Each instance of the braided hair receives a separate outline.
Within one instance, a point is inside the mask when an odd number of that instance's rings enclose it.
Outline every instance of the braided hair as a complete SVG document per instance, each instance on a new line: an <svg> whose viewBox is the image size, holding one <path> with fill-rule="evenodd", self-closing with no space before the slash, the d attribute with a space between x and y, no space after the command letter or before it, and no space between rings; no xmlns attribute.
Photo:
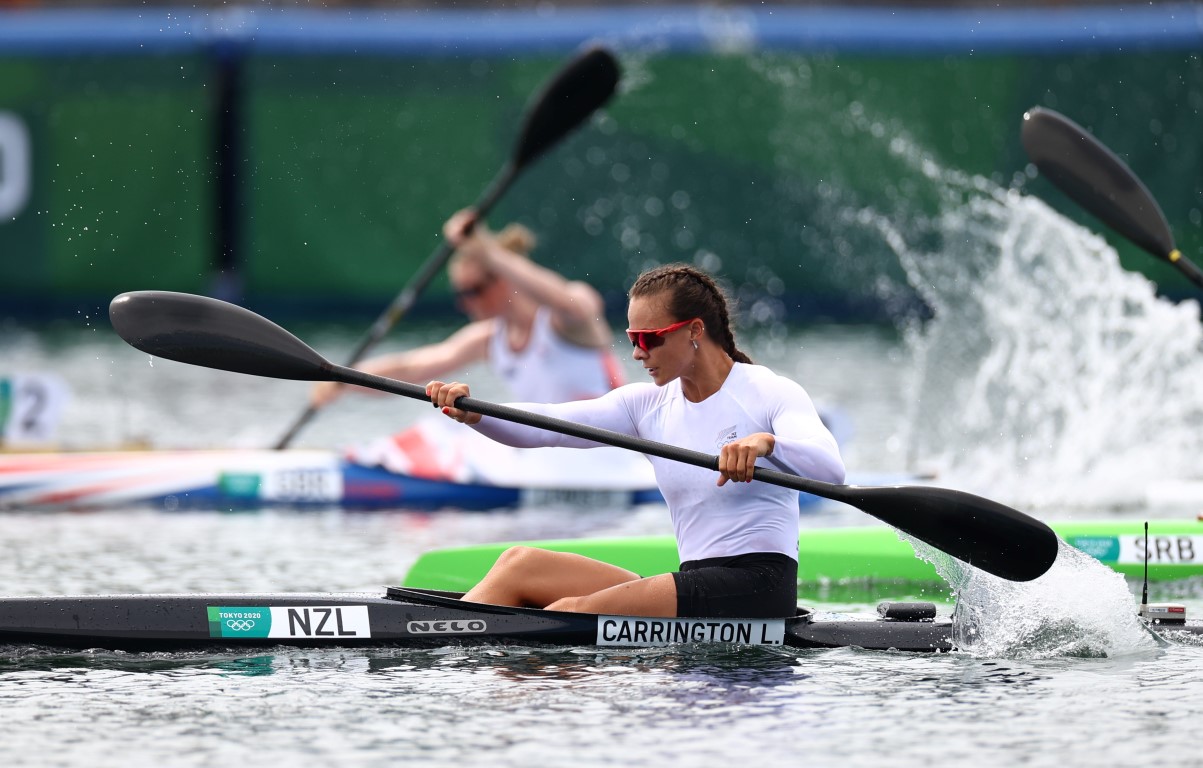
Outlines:
<svg viewBox="0 0 1203 768"><path fill-rule="evenodd" d="M673 319L682 320L696 317L702 319L706 335L719 345L735 362L752 363L751 358L736 347L729 317L729 301L721 288L708 274L690 265L682 263L672 263L653 268L642 273L629 290L629 297L646 297L663 294L667 296L667 308Z"/></svg>

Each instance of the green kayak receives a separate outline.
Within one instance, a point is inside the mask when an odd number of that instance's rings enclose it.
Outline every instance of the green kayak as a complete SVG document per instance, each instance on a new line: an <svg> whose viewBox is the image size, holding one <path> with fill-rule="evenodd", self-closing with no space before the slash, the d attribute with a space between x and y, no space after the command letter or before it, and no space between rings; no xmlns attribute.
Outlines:
<svg viewBox="0 0 1203 768"><path fill-rule="evenodd" d="M551 540L489 544L433 550L420 556L405 577L404 587L464 591L479 581L506 547L519 543L558 551L573 552L618 565L644 576L670 572L679 567L674 539L670 536ZM802 530L799 539L799 583L804 584L835 584L855 582L941 583L933 565L916 557L912 546L886 525ZM1142 521L1066 521L1048 523L1062 539L1128 577L1142 577L1146 549ZM1151 581L1169 581L1203 574L1203 522L1186 520L1150 521L1148 541L1148 573Z"/></svg>

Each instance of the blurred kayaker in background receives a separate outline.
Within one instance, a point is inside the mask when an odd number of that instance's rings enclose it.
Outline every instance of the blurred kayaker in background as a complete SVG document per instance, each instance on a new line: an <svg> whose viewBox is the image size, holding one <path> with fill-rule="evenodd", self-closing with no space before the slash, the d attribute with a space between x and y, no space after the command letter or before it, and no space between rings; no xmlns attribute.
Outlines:
<svg viewBox="0 0 1203 768"><path fill-rule="evenodd" d="M444 225L444 235L457 250L448 263L448 273L458 306L472 321L441 342L398 353L383 355L363 361L355 367L365 372L406 381L425 381L447 375L476 362L486 362L509 387L514 398L534 402L557 402L596 397L622 383L622 372L613 350L613 333L605 319L603 298L590 284L571 280L528 258L536 243L532 231L514 223L495 233L476 220L474 211L467 209L455 213ZM342 393L344 386L323 382L313 388L310 401L318 407L327 405Z"/></svg>

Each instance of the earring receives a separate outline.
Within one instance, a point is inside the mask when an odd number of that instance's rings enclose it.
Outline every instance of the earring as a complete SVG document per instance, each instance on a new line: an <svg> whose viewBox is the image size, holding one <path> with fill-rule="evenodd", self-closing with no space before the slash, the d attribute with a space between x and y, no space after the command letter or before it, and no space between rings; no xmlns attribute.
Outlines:
<svg viewBox="0 0 1203 768"><path fill-rule="evenodd" d="M696 340L696 339L692 341L693 348L696 352L699 348L699 346Z"/></svg>

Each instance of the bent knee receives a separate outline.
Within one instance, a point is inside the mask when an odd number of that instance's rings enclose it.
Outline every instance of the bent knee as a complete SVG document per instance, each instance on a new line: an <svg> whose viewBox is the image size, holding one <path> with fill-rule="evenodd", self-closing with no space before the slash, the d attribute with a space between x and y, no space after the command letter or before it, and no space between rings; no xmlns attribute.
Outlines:
<svg viewBox="0 0 1203 768"><path fill-rule="evenodd" d="M515 545L504 550L496 561L496 567L501 567L509 571L519 571L540 569L544 567L548 559L553 553L536 547L521 545Z"/></svg>

